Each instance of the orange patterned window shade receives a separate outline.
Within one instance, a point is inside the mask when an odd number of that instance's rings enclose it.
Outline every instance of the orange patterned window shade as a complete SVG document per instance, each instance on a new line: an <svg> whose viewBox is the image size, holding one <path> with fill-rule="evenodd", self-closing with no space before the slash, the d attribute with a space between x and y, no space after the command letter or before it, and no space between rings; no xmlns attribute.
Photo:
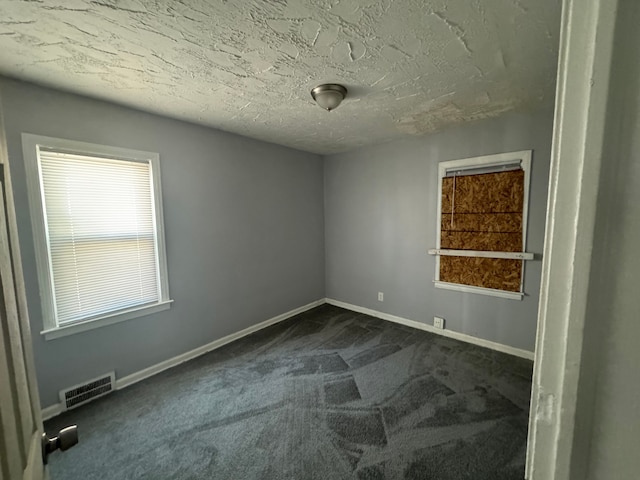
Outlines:
<svg viewBox="0 0 640 480"><path fill-rule="evenodd" d="M442 178L441 219L440 248L444 249L507 252L523 252L523 214L525 190L525 173L522 169L495 173L487 173ZM523 265L522 260L470 257L442 256L440 260L439 281L514 292L519 292L521 288Z"/></svg>

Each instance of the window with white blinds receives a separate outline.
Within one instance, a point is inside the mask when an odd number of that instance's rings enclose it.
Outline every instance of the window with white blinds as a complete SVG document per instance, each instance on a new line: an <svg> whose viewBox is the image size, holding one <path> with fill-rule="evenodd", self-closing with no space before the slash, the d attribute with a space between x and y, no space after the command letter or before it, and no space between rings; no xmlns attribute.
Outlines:
<svg viewBox="0 0 640 480"><path fill-rule="evenodd" d="M25 145L25 161L28 147L35 150L35 164L30 167L37 175L39 229L33 228L36 241L40 232L40 256L47 264L38 266L45 271L40 274L45 316L45 330L58 329L97 320L112 319L124 313L127 318L149 313L145 309L169 302L165 260L161 225L159 187L159 160L155 154L25 135L32 145Z"/></svg>

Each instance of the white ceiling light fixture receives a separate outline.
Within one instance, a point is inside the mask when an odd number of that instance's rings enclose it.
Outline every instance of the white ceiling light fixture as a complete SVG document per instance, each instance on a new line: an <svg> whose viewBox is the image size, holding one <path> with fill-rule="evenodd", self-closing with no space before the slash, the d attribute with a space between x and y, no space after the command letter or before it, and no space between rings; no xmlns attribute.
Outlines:
<svg viewBox="0 0 640 480"><path fill-rule="evenodd" d="M318 105L324 109L330 111L338 107L344 98L346 97L347 91L346 87L338 84L323 84L316 87L311 90L311 95Z"/></svg>

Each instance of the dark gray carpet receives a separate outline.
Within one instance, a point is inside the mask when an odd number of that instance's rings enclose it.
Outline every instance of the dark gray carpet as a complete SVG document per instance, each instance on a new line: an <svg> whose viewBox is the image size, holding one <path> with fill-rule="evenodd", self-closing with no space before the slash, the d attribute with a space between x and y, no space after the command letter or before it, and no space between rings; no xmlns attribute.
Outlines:
<svg viewBox="0 0 640 480"><path fill-rule="evenodd" d="M192 479L258 479L263 480L346 479L523 480L532 362L330 306L324 305L63 415L46 423L49 434L72 422L79 425L80 444L67 452L54 454L49 461L53 480Z"/></svg>

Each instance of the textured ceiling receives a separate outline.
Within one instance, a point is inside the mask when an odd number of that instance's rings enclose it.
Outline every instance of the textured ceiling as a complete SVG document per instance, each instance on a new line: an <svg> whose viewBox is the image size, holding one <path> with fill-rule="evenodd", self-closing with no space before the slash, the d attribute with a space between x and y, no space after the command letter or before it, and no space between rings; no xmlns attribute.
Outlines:
<svg viewBox="0 0 640 480"><path fill-rule="evenodd" d="M558 46L560 0L175 0L40 0L18 1L0 0L0 73L6 75L206 125L311 152L332 153L412 135L420 135L466 121L495 116L510 110L528 110L553 101ZM337 110L327 113L314 104L309 92L317 83L338 82L348 86L349 96Z"/></svg>

